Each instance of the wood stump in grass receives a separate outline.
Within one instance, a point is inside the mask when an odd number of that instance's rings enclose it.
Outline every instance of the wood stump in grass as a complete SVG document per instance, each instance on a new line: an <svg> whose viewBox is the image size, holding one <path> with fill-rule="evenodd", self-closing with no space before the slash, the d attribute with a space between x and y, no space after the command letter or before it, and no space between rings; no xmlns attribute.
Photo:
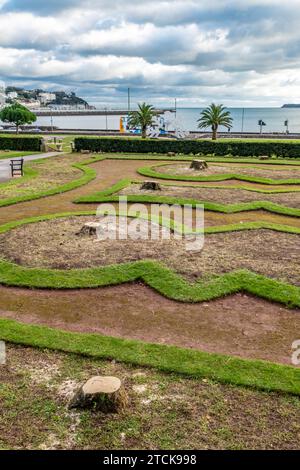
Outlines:
<svg viewBox="0 0 300 470"><path fill-rule="evenodd" d="M85 235L92 236L97 234L97 231L101 225L100 223L96 222L88 222L83 225L83 226L80 230L80 231L76 233L76 235L83 236Z"/></svg>
<svg viewBox="0 0 300 470"><path fill-rule="evenodd" d="M119 378L113 377L96 376L91 378L82 386L81 386L72 399L69 404L69 408L87 408L97 410L106 413L118 413L124 410L128 404L128 398L122 382Z"/></svg>
<svg viewBox="0 0 300 470"><path fill-rule="evenodd" d="M271 157L267 155L261 155L263 156L259 156L259 160L269 160Z"/></svg>
<svg viewBox="0 0 300 470"><path fill-rule="evenodd" d="M197 159L198 160L193 160L190 166L191 169L198 170L204 170L208 168L207 162L205 160L201 160Z"/></svg>
<svg viewBox="0 0 300 470"><path fill-rule="evenodd" d="M142 190L150 190L154 191L157 190L161 190L161 187L159 183L151 181L146 181L144 182L143 182L140 188Z"/></svg>

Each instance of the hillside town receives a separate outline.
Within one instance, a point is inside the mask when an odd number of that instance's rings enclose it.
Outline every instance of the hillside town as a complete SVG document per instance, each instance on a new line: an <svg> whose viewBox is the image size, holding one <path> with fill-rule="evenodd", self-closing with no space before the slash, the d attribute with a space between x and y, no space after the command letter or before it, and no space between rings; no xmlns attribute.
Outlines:
<svg viewBox="0 0 300 470"><path fill-rule="evenodd" d="M18 103L25 106L32 111L37 111L41 109L66 110L78 110L95 109L89 105L86 101L76 95L74 92L56 91L51 92L40 89L28 90L20 87L10 86L6 87L4 82L0 82L0 108L1 108L8 104Z"/></svg>

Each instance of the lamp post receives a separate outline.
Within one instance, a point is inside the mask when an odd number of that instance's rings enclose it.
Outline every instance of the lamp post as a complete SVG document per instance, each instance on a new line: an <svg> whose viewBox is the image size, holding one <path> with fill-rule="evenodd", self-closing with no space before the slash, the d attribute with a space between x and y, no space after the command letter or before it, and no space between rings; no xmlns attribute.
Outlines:
<svg viewBox="0 0 300 470"><path fill-rule="evenodd" d="M51 118L50 116L51 124L51 129L53 133L53 112L51 109Z"/></svg>
<svg viewBox="0 0 300 470"><path fill-rule="evenodd" d="M285 120L284 123L285 128L286 126L286 134L289 134L289 120Z"/></svg>
<svg viewBox="0 0 300 470"><path fill-rule="evenodd" d="M258 123L258 124L260 128L260 134L262 134L263 125L264 126L266 126L266 124L263 120L259 120Z"/></svg>
<svg viewBox="0 0 300 470"><path fill-rule="evenodd" d="M108 129L108 118L107 111L107 107L105 107L105 113L106 127L106 132Z"/></svg>
<svg viewBox="0 0 300 470"><path fill-rule="evenodd" d="M131 99L130 92L130 88L128 88L128 114L130 113L131 105L131 101L130 103Z"/></svg>
<svg viewBox="0 0 300 470"><path fill-rule="evenodd" d="M243 134L244 130L244 122L245 108L243 108L242 111L242 122L241 131Z"/></svg>

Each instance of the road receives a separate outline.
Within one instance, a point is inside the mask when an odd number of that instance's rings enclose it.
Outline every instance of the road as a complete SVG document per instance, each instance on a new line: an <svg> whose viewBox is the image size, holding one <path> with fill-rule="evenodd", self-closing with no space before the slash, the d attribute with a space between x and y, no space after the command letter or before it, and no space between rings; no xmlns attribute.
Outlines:
<svg viewBox="0 0 300 470"><path fill-rule="evenodd" d="M0 182L4 182L9 180L11 177L10 162L10 158L6 158L8 159L0 160ZM61 152L47 152L49 153L38 154L25 156L23 157L24 161L25 162L40 159L46 158L58 155L61 155Z"/></svg>

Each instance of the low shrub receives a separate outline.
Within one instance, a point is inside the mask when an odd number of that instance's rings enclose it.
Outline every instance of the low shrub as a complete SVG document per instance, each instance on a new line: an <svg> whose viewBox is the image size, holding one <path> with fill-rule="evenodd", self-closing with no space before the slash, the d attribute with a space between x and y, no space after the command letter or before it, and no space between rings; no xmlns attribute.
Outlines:
<svg viewBox="0 0 300 470"><path fill-rule="evenodd" d="M33 136L10 136L2 135L0 138L0 150L26 151L39 152L41 148L42 137Z"/></svg>
<svg viewBox="0 0 300 470"><path fill-rule="evenodd" d="M300 158L300 143L290 142L275 142L239 141L235 142L231 140L227 142L223 141L193 140L139 139L141 138L93 138L79 137L75 139L75 147L76 151L87 150L94 152L103 152L108 153L113 152L136 153L158 153L165 154L169 152L174 152L177 154L190 154L195 155L199 154L208 155L208 154L222 156L259 156L263 155L274 156L285 158Z"/></svg>

